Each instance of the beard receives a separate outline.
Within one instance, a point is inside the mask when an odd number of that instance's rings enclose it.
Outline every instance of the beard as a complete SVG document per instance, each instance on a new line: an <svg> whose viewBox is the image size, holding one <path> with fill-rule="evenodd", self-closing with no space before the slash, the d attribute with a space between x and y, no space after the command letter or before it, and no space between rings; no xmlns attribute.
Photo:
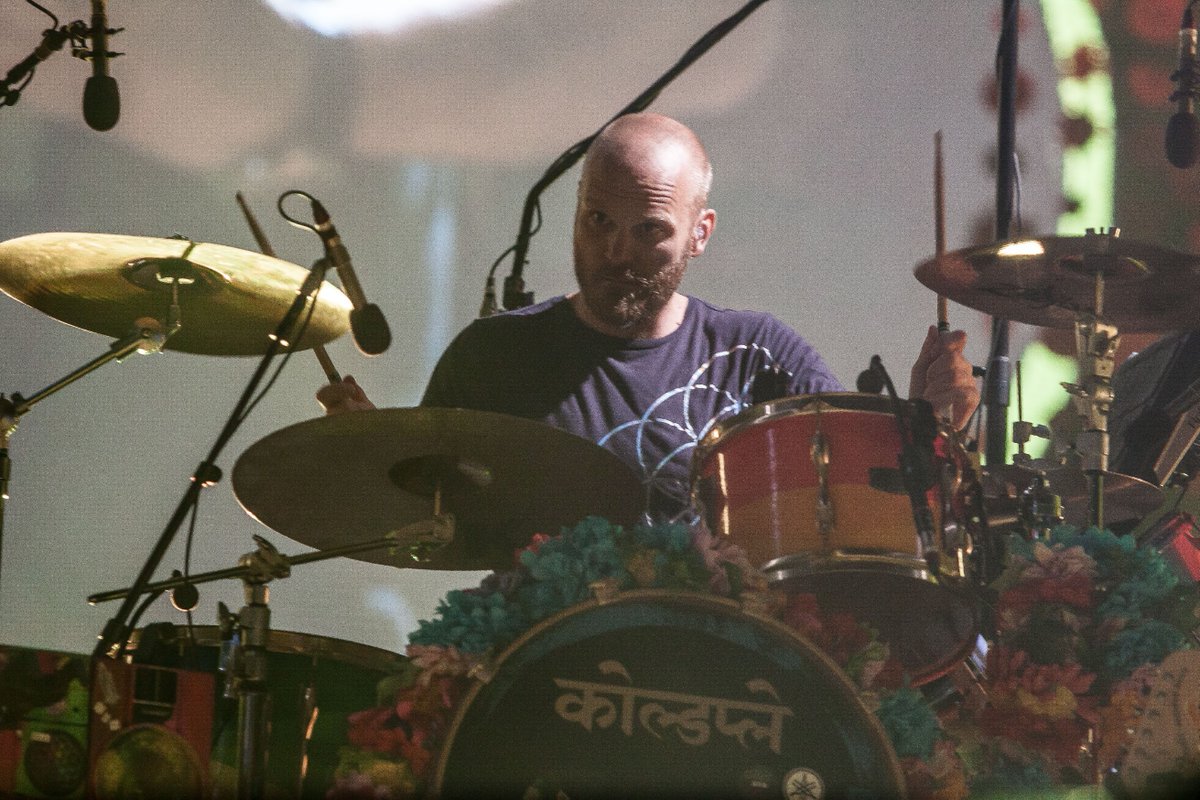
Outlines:
<svg viewBox="0 0 1200 800"><path fill-rule="evenodd" d="M641 275L629 268L609 268L591 271L586 276L576 265L576 274L584 303L593 316L626 338L641 338L653 330L659 314L671 299L682 280L689 260L685 258L665 266L650 276Z"/></svg>

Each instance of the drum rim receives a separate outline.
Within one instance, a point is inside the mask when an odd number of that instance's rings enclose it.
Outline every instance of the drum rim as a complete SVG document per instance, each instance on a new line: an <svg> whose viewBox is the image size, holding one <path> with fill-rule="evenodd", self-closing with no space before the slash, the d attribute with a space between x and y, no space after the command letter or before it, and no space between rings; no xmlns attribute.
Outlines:
<svg viewBox="0 0 1200 800"><path fill-rule="evenodd" d="M438 754L436 766L430 786L430 796L437 797L442 792L447 764L461 725L477 697L492 681L506 662L529 642L564 620L597 608L654 601L672 603L682 606L716 607L739 613L771 632L793 640L813 656L820 669L841 689L844 696L866 722L866 732L873 743L877 745L884 761L884 770L898 798L907 797L903 770L894 749L880 721L866 705L860 693L840 667L818 646L798 631L780 620L730 598L703 593L660 589L634 589L621 592L613 597L601 599L593 597L562 610L536 623L509 644L493 659L486 661L483 670L472 675L472 684L459 703Z"/></svg>
<svg viewBox="0 0 1200 800"><path fill-rule="evenodd" d="M818 410L822 413L844 413L848 412L893 415L890 399L882 395L851 392L830 392L790 396L752 405L732 416L718 422L704 434L694 448L693 459L694 466L693 473L698 473L698 467L715 447L729 437L769 419L776 419L803 414L816 413L818 404L826 405ZM699 475L693 474L693 484Z"/></svg>
<svg viewBox="0 0 1200 800"><path fill-rule="evenodd" d="M321 635L288 630L268 629L267 653L323 658L385 673L397 671L408 661L407 656L368 644ZM196 625L191 627L196 646L219 647L222 641L219 625ZM126 652L136 651L144 627L133 630L129 637ZM176 624L177 630L186 631L189 626ZM313 640L322 643L317 647L310 646Z"/></svg>

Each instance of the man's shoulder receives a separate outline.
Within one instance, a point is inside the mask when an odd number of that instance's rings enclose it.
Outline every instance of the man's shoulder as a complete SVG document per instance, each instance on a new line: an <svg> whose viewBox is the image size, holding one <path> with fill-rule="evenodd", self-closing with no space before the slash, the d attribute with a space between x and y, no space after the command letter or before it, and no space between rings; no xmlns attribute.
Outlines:
<svg viewBox="0 0 1200 800"><path fill-rule="evenodd" d="M763 334L800 337L795 330L772 313L763 311L722 307L701 298L689 296L689 301L695 305L700 324L711 328L745 334Z"/></svg>
<svg viewBox="0 0 1200 800"><path fill-rule="evenodd" d="M566 297L561 295L532 305L505 311L486 317L477 318L469 323L462 331L474 335L492 335L538 327L559 324L563 321L563 306L566 302Z"/></svg>

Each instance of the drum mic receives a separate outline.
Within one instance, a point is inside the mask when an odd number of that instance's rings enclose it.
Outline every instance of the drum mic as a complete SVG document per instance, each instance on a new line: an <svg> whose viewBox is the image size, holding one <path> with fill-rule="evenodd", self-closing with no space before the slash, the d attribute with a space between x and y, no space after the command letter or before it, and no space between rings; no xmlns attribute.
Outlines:
<svg viewBox="0 0 1200 800"><path fill-rule="evenodd" d="M385 351L391 344L390 329L382 312L377 305L368 303L353 268L349 254L331 221L331 217L320 202L314 198L310 198L316 231L324 244L328 261L336 269L343 288L353 307L350 316L351 329L355 343L360 351L367 355L376 355Z"/></svg>
<svg viewBox="0 0 1200 800"><path fill-rule="evenodd" d="M1180 169L1190 167L1200 154L1200 123L1197 119L1194 106L1200 84L1200 65L1197 61L1197 34L1192 9L1193 0L1189 0L1183 16L1179 33L1179 67L1171 76L1171 80L1178 83L1178 88L1168 99L1177 102L1177 112L1170 117L1166 128L1164 141L1167 158L1172 165Z"/></svg>
<svg viewBox="0 0 1200 800"><path fill-rule="evenodd" d="M108 72L108 59L121 54L108 51L108 36L122 29L109 29L106 16L105 0L92 0L92 23L88 33L92 42L90 57L94 74L86 80L83 98L83 114L88 126L95 130L106 131L114 127L118 120L120 111L120 97L116 81Z"/></svg>
<svg viewBox="0 0 1200 800"><path fill-rule="evenodd" d="M884 388L884 381L879 372L875 367L874 362L868 368L859 373L856 380L856 388L858 392L870 394L881 394Z"/></svg>

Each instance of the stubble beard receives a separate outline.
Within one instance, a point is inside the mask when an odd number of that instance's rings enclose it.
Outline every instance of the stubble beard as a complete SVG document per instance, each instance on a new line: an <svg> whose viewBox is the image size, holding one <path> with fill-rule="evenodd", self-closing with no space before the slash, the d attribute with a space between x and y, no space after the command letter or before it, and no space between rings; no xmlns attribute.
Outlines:
<svg viewBox="0 0 1200 800"><path fill-rule="evenodd" d="M681 282L689 260L684 258L663 268L650 277L637 275L628 270L617 274L620 280L628 282L629 286L620 286L595 277L588 281L579 280L583 300L590 313L605 325L627 338L644 338L653 332L658 315L670 300Z"/></svg>

